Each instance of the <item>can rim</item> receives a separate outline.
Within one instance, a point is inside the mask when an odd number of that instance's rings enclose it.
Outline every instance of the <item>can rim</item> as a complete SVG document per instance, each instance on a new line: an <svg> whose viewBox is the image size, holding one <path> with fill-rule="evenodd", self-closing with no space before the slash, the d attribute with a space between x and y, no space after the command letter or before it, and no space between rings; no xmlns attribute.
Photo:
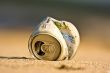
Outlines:
<svg viewBox="0 0 110 73"><path fill-rule="evenodd" d="M46 33L40 32L42 33L39 33L33 36L31 36L28 42L28 48L31 53L32 55L33 53L33 56L39 60L41 59L37 57L34 53L32 47L32 43L35 37L41 34L45 34L50 36L56 39L60 45L61 46L60 50L61 48L60 54L57 59L53 60L54 61L62 59L63 61L65 59L69 57L66 55L67 56L62 56L62 52L64 49L62 44L59 39L58 39L54 36L51 34L47 32ZM69 49L64 48L67 50ZM63 59L61 58L65 58ZM67 48L68 48L68 47L67 46Z"/></svg>

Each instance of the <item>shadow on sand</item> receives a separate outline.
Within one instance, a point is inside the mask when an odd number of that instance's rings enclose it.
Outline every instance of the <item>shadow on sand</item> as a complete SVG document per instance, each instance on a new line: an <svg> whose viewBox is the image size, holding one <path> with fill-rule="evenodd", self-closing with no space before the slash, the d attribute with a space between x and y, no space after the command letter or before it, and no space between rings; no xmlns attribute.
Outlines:
<svg viewBox="0 0 110 73"><path fill-rule="evenodd" d="M34 59L34 58L22 57L10 57L0 56L0 59Z"/></svg>
<svg viewBox="0 0 110 73"><path fill-rule="evenodd" d="M69 67L66 65L62 65L59 67L57 67L57 69L62 70L85 70L85 68L83 67Z"/></svg>

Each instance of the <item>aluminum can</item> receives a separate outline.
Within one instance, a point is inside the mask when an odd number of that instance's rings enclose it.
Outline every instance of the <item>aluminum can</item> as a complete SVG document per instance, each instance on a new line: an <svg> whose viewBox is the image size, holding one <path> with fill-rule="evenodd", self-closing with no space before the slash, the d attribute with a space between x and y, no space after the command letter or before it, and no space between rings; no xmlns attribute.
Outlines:
<svg viewBox="0 0 110 73"><path fill-rule="evenodd" d="M53 61L60 60L67 60L72 59L75 54L80 42L79 32L78 31L74 25L72 23L65 21L62 20L62 21L57 20L51 17L49 17L45 18L40 24L38 24L33 32L30 37L29 40L28 44L29 50L36 59L43 60Z"/></svg>

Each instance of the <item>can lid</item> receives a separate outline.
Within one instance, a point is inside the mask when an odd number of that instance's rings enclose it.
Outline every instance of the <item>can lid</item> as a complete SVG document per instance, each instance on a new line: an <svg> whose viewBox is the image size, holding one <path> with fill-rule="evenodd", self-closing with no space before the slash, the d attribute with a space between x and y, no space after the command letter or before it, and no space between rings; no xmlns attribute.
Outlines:
<svg viewBox="0 0 110 73"><path fill-rule="evenodd" d="M58 40L51 36L46 34L40 34L36 36L35 37L32 42L32 49L35 57L39 59L46 60L54 60L58 59L59 56L61 52L61 47L59 42L58 41Z"/></svg>

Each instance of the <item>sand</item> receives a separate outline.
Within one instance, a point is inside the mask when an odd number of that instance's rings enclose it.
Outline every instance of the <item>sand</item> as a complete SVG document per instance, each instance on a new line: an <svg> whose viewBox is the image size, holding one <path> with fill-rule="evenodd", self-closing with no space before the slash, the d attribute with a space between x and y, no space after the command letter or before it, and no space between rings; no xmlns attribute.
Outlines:
<svg viewBox="0 0 110 73"><path fill-rule="evenodd" d="M0 73L110 73L110 50L108 48L110 47L107 47L101 42L99 38L95 37L96 38L93 38L89 36L82 39L81 38L81 43L76 54L72 60L58 61L51 61L37 60L33 57L32 56L28 50L27 43L28 45L28 41L31 31L30 32L26 31L19 32L15 31L11 32L13 31L8 32L6 31L0 31L0 33L3 35L0 35L0 69Z"/></svg>

